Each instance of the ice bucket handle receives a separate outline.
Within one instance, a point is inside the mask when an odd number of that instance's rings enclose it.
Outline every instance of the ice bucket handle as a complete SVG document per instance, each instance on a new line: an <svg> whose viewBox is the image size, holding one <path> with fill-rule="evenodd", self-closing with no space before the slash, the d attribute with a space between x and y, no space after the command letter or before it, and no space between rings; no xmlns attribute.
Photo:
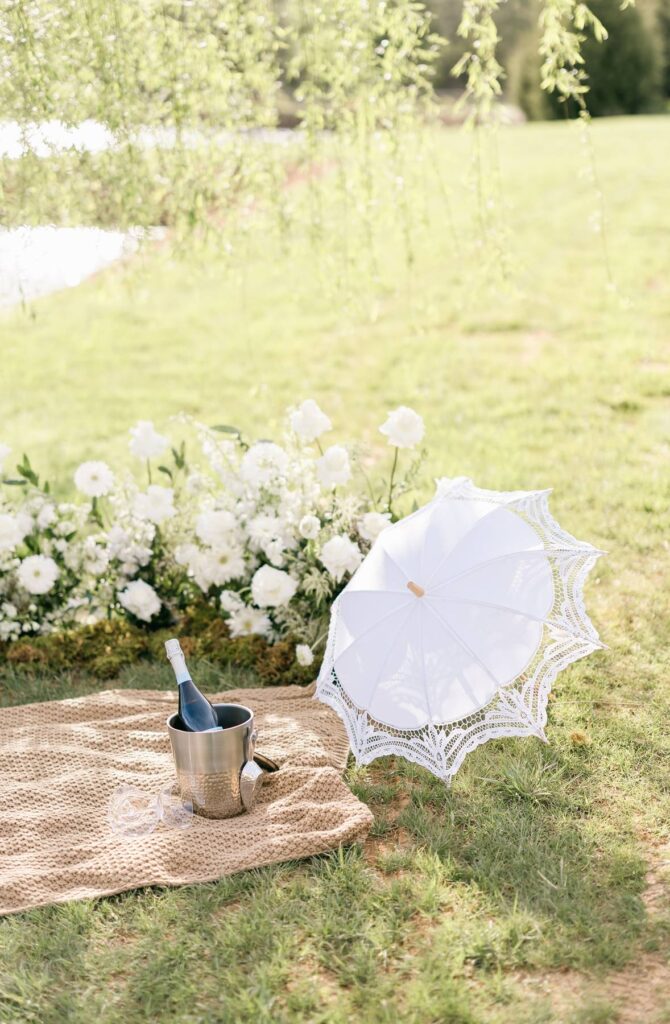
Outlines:
<svg viewBox="0 0 670 1024"><path fill-rule="evenodd" d="M241 771L240 778L240 796L245 810L248 811L253 808L257 792L262 782L263 771L255 761L251 760L246 762Z"/></svg>

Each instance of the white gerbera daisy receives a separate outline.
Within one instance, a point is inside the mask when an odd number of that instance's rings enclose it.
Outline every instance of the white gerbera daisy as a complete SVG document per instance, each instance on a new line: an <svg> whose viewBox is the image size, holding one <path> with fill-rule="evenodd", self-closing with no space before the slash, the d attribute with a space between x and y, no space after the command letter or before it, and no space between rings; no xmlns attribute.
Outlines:
<svg viewBox="0 0 670 1024"><path fill-rule="evenodd" d="M114 474L107 464L101 461L86 461L79 466L74 475L75 485L80 492L89 497L102 497L108 494L114 485Z"/></svg>
<svg viewBox="0 0 670 1024"><path fill-rule="evenodd" d="M32 555L23 560L17 572L17 576L20 583L29 593L37 595L48 593L53 587L59 575L59 567L52 558L42 555Z"/></svg>

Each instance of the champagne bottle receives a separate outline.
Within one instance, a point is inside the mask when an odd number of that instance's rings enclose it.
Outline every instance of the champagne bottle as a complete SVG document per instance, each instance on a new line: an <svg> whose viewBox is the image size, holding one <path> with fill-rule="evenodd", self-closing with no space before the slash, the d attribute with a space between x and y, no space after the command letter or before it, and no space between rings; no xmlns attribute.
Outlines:
<svg viewBox="0 0 670 1024"><path fill-rule="evenodd" d="M211 703L207 700L194 683L186 666L185 658L177 639L171 639L165 642L166 653L174 671L178 686L179 694L179 714L186 730L199 732L217 730L221 728L218 724L216 712Z"/></svg>

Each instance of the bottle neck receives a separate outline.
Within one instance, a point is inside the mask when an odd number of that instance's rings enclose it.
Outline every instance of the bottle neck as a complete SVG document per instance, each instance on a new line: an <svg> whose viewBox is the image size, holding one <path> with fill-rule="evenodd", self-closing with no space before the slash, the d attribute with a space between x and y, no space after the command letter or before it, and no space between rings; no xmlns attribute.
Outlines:
<svg viewBox="0 0 670 1024"><path fill-rule="evenodd" d="M171 663L175 674L177 685L191 680L190 674L186 666L185 659L181 653L171 658Z"/></svg>

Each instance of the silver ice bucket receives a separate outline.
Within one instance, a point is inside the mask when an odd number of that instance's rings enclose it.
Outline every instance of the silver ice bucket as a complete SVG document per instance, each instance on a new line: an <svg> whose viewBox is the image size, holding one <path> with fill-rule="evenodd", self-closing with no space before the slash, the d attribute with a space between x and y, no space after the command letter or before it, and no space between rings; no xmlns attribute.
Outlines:
<svg viewBox="0 0 670 1024"><path fill-rule="evenodd" d="M191 801L195 813L205 817L221 819L234 816L253 807L258 788L262 782L263 770L253 761L256 736L253 713L250 709L238 704L214 704L220 730L195 732L184 729L179 714L170 715L167 723L182 799Z"/></svg>

